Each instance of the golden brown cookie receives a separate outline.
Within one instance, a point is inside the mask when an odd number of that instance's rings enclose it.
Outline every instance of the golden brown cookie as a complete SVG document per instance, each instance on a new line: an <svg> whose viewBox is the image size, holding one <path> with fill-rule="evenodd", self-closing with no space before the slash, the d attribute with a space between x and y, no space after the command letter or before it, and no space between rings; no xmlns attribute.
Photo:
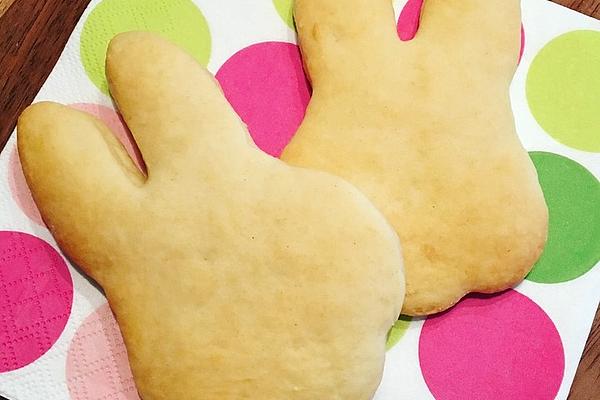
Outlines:
<svg viewBox="0 0 600 400"><path fill-rule="evenodd" d="M400 312L404 291L401 255L398 236L372 204L355 187L332 175L288 166L258 150L211 75L183 50L151 33L127 33L114 38L108 52L107 73L113 95L142 152L148 171L147 178L140 173L103 123L81 112L53 103L39 103L24 111L18 126L18 147L25 175L42 215L63 250L103 287L123 334L135 381L143 400L226 400L259 399L264 400L369 399L377 388L382 371L387 333Z"/></svg>
<svg viewBox="0 0 600 400"><path fill-rule="evenodd" d="M520 38L520 0L426 0L420 30L413 41L402 43L396 33L392 5L389 0L295 0L295 17L306 68L313 85L313 95L303 124L281 157L288 163L330 172L353 182L377 205L397 231L402 241L405 259L407 290L403 313L414 315L429 314L447 309L469 292L496 292L511 287L523 279L541 253L547 234L547 210L534 167L516 134L509 97L509 86L518 61Z"/></svg>

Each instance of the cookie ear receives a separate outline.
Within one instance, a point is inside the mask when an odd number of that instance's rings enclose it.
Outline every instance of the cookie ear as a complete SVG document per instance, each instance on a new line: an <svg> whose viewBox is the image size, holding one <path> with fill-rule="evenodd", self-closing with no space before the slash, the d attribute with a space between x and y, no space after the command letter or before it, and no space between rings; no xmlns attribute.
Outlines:
<svg viewBox="0 0 600 400"><path fill-rule="evenodd" d="M491 67L500 65L502 70L506 71L506 63L516 68L520 44L521 11L520 0L425 0L422 12L419 31L413 42L408 42L407 46L423 46L439 53L437 57L441 59L446 59L446 55L452 55L455 60L457 54L464 54L465 63L475 62L483 68L487 67L480 63L488 63Z"/></svg>
<svg viewBox="0 0 600 400"><path fill-rule="evenodd" d="M390 48L398 45L398 39L395 27L393 6L391 0L295 0L294 15L306 68L315 89L319 87L322 76L329 81L337 77L343 80L356 81L356 73L361 65L365 68L378 65L377 57L389 52Z"/></svg>
<svg viewBox="0 0 600 400"><path fill-rule="evenodd" d="M232 141L248 143L249 137L241 122L225 98L217 82L209 72L184 50L155 34L144 32L129 32L117 36L110 43L107 56L107 76L111 93L122 115L136 140L147 166L149 180L163 173L171 178L183 169L189 168L218 152L227 151Z"/></svg>
<svg viewBox="0 0 600 400"><path fill-rule="evenodd" d="M45 221L61 246L79 265L85 266L89 256L96 257L85 250L88 245L104 240L115 240L109 233L114 226L120 224L120 214L138 205L136 195L144 183L144 177L129 157L126 151L106 126L90 115L58 104L45 102L33 105L24 111L18 120L17 141L19 154L25 177ZM82 244L81 248L71 251L69 244L75 242ZM92 276L98 278L96 271L89 271ZM111 248L110 243L106 243L107 248ZM90 225L98 228L91 230ZM86 252L86 257L80 257Z"/></svg>

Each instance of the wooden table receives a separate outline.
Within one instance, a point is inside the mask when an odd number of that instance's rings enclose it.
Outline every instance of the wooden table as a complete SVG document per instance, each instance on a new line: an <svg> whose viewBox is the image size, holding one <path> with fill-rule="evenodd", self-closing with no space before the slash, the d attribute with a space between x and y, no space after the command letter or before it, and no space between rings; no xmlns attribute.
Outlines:
<svg viewBox="0 0 600 400"><path fill-rule="evenodd" d="M72 30L90 0L0 0L0 150L3 146L14 128L16 119L23 108L30 104L56 62ZM569 399L574 400L600 400L600 308L598 313L574 382ZM600 19L600 0L552 0L558 3Z"/></svg>

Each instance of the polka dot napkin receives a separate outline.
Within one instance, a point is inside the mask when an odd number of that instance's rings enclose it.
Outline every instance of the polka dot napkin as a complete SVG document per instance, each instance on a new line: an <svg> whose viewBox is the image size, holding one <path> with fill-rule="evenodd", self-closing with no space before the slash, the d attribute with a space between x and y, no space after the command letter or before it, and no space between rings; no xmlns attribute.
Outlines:
<svg viewBox="0 0 600 400"><path fill-rule="evenodd" d="M523 0L522 58L511 91L518 132L536 167L550 211L549 241L545 252L527 279L516 288L494 296L470 295L447 313L424 319L401 318L390 333L383 381L375 400L418 399L534 399L566 399L600 298L600 112L600 22L542 0ZM95 115L106 123L139 163L130 136L111 103L104 74L104 55L108 39L118 32L137 29L157 31L180 44L216 75L228 100L244 120L259 148L277 157L293 135L303 117L311 92L303 71L291 13L291 0L231 1L198 0L92 0L54 70L36 100L56 100ZM61 399L138 399L120 332L100 290L67 261L43 224L24 181L13 136L0 158L0 394L14 400ZM399 40L410 40L417 31L421 0L396 0Z"/></svg>

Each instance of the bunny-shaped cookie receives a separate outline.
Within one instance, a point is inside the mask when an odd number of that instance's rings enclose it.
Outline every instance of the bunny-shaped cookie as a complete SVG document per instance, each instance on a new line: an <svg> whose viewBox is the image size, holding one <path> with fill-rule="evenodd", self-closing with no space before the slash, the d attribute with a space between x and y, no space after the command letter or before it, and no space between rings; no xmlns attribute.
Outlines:
<svg viewBox="0 0 600 400"><path fill-rule="evenodd" d="M397 235L378 211L355 187L331 175L288 166L256 149L245 128L223 96L212 76L183 50L151 33L123 33L111 42L107 60L107 73L112 93L139 146L147 166L147 177L143 176L105 126L91 116L57 104L39 103L26 110L18 122L18 147L25 175L41 214L63 250L103 287L123 334L136 385L143 400L255 400L370 399L380 381L387 333L400 313L404 288L401 255Z"/></svg>
<svg viewBox="0 0 600 400"><path fill-rule="evenodd" d="M281 157L289 163L334 173L357 185L380 209L399 233L404 249L407 289L403 313L414 315L429 314L447 309L468 292L495 292L508 288L523 279L540 255L547 236L547 210L534 167L515 132L508 90L517 63L519 51L520 0L426 0L419 33L413 41L402 43L397 37L391 0L295 0L295 18L305 65L313 85L313 94L304 122Z"/></svg>

